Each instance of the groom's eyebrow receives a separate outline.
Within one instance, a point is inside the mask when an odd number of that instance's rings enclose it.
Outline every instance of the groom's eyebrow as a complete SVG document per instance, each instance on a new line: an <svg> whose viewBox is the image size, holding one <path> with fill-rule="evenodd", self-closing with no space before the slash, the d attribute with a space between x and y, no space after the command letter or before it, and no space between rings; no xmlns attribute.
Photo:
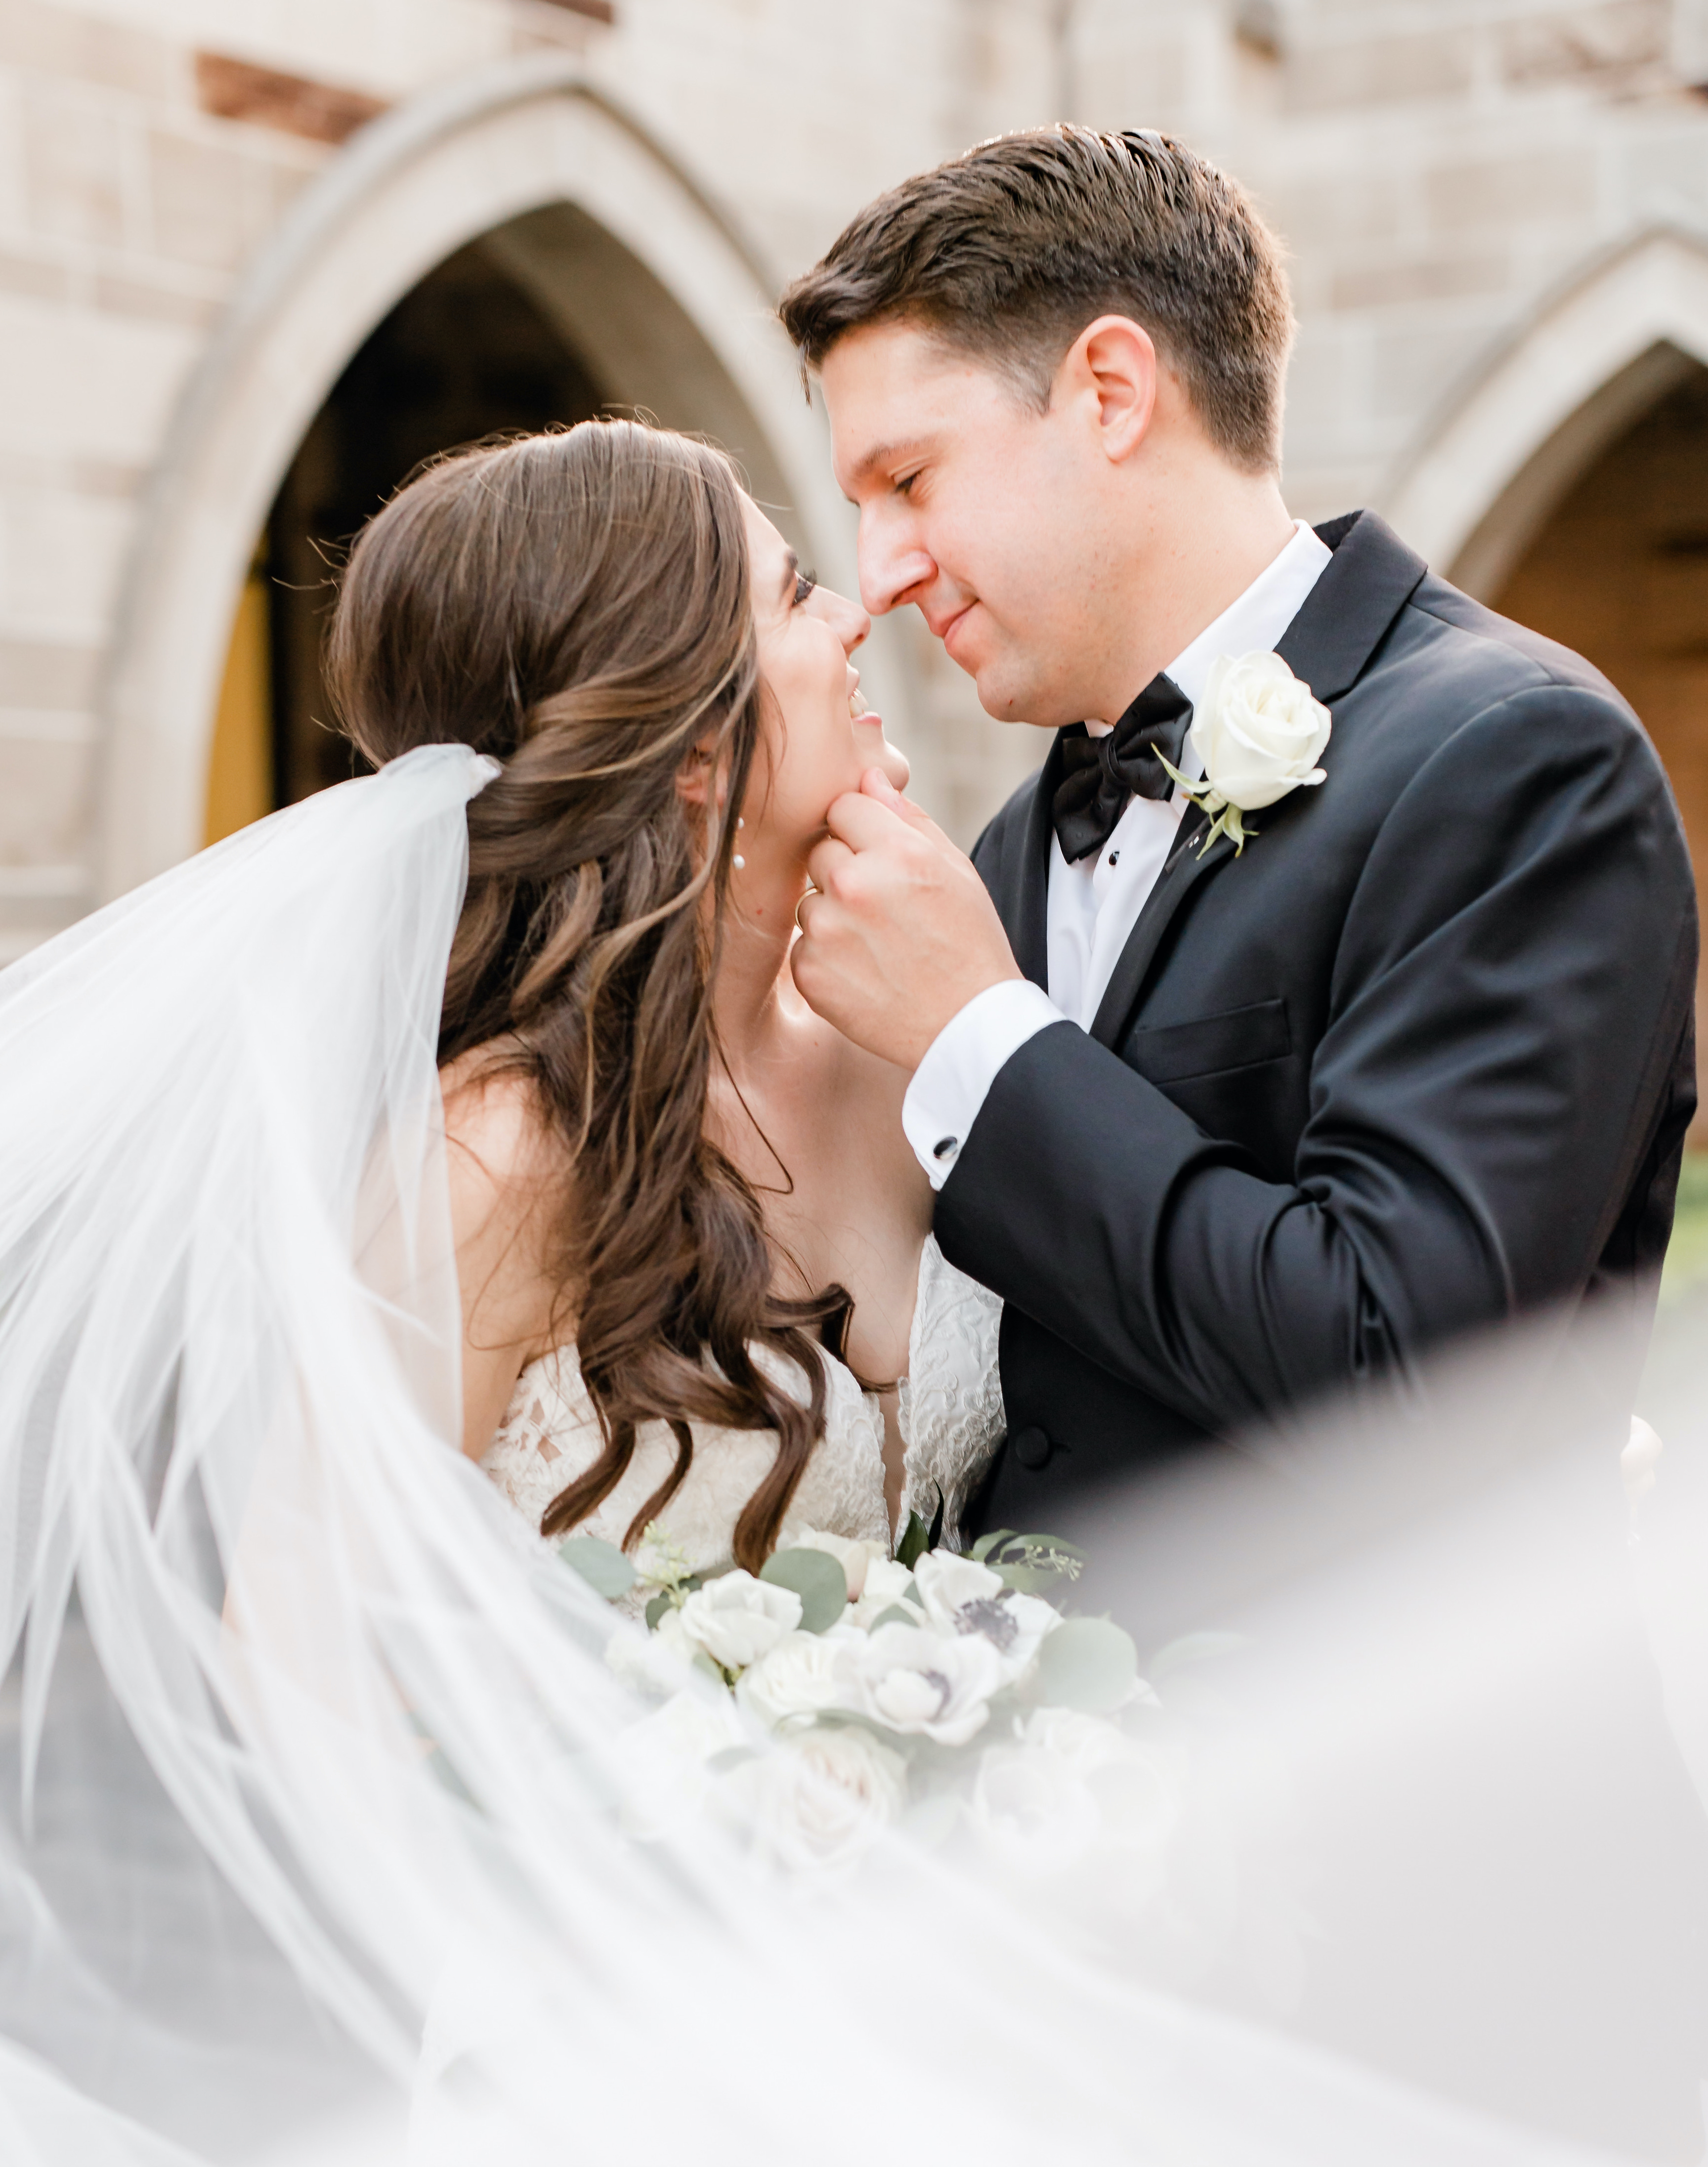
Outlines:
<svg viewBox="0 0 1708 2167"><path fill-rule="evenodd" d="M893 468L917 455L928 447L929 440L922 438L884 442L867 451L851 469L850 479L855 485L874 472Z"/></svg>

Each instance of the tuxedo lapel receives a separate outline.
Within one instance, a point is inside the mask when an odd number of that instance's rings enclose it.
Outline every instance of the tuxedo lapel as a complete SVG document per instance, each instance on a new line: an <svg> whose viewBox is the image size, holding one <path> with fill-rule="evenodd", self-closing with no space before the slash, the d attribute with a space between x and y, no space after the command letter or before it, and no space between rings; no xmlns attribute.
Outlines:
<svg viewBox="0 0 1708 2167"><path fill-rule="evenodd" d="M1026 978L1048 992L1048 899L1054 792L1061 773L1058 733L1042 770L1034 779L1023 819L1008 838L990 884L995 902L1016 960Z"/></svg>
<svg viewBox="0 0 1708 2167"><path fill-rule="evenodd" d="M1112 1049L1137 1000L1167 928L1186 897L1200 881L1234 854L1235 844L1224 832L1206 851L1197 846L1208 821L1195 805L1184 816L1176 844L1144 905L1111 975L1091 1027L1091 1036Z"/></svg>
<svg viewBox="0 0 1708 2167"><path fill-rule="evenodd" d="M1429 568L1376 514L1365 510L1326 523L1315 530L1334 554L1275 650L1318 699L1329 706L1350 689Z"/></svg>
<svg viewBox="0 0 1708 2167"><path fill-rule="evenodd" d="M1315 530L1334 554L1275 650L1317 698L1330 707L1351 688L1428 568L1376 515L1365 510L1327 523ZM1138 1004L1164 936L1186 898L1204 877L1236 855L1232 840L1224 834L1206 852L1197 849L1195 840L1207 823L1196 806L1183 817L1179 840L1138 918L1111 978L1092 1025L1092 1036L1113 1049ZM1332 788L1332 755L1325 788Z"/></svg>

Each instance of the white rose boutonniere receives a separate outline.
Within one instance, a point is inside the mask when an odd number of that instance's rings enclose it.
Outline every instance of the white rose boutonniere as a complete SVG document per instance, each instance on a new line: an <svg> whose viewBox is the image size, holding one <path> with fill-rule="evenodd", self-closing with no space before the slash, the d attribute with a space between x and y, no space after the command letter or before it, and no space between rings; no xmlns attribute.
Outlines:
<svg viewBox="0 0 1708 2167"><path fill-rule="evenodd" d="M1202 697L1196 705L1188 738L1205 771L1201 782L1192 782L1164 761L1183 793L1210 816L1201 852L1224 832L1233 839L1237 856L1253 831L1244 827L1243 815L1267 808L1297 787L1319 786L1327 777L1318 763L1332 734L1332 716L1276 654L1260 651L1239 657L1219 656L1212 666Z"/></svg>

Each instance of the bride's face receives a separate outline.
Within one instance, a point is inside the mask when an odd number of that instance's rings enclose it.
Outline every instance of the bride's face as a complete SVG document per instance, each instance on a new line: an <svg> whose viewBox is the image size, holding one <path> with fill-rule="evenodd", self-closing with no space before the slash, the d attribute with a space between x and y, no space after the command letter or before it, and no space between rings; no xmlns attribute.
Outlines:
<svg viewBox="0 0 1708 2167"><path fill-rule="evenodd" d="M870 619L862 607L818 585L799 569L793 551L751 500L745 506L759 666L766 691L765 732L742 808L745 828L742 850L802 857L825 830L828 808L838 796L857 790L866 771L878 766L899 789L906 787L907 760L884 739L882 718L867 709L851 656L870 632Z"/></svg>

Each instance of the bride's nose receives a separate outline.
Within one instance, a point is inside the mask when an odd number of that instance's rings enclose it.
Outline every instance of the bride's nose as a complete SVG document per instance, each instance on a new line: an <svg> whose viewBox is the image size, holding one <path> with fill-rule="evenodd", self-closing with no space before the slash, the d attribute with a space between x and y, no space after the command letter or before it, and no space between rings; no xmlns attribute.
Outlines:
<svg viewBox="0 0 1708 2167"><path fill-rule="evenodd" d="M866 641L872 629L872 618L861 604L839 594L835 596L832 622L846 654L851 656Z"/></svg>

